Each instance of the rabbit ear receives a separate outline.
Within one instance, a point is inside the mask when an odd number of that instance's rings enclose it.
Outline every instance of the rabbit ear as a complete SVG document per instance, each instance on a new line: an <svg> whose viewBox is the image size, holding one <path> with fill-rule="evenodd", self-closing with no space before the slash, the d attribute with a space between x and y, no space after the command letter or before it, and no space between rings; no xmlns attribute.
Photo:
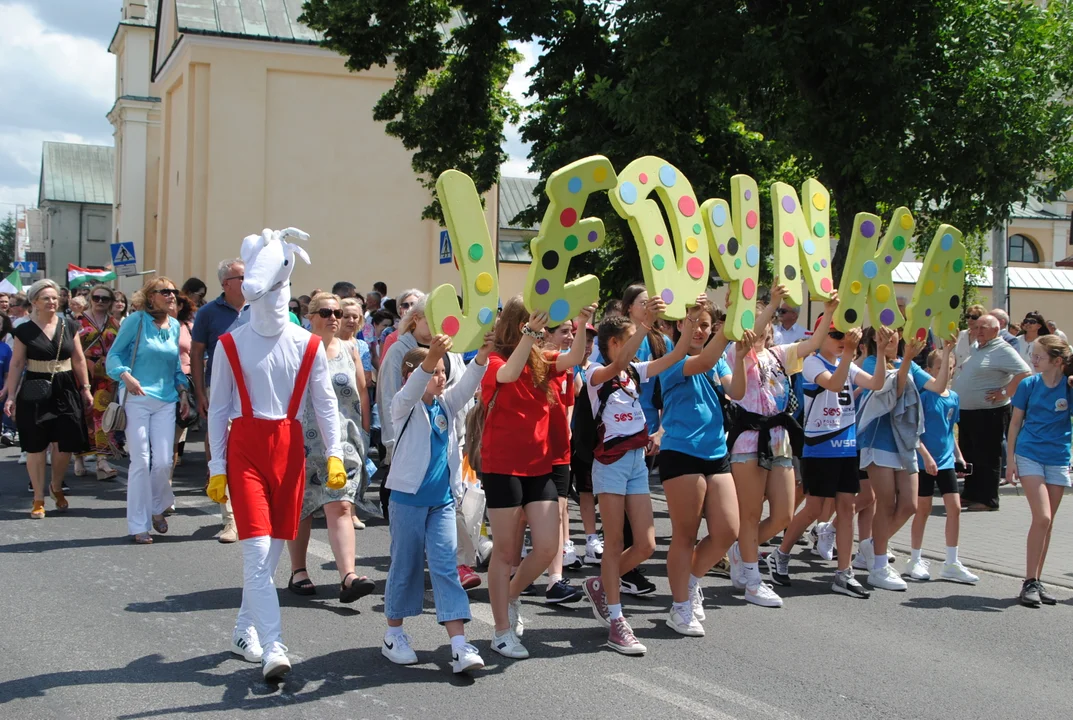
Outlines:
<svg viewBox="0 0 1073 720"><path fill-rule="evenodd" d="M311 264L310 258L305 249L298 245L291 243L286 243L285 248L290 251L295 255L299 257L307 264ZM306 238L308 238L307 234Z"/></svg>
<svg viewBox="0 0 1073 720"><path fill-rule="evenodd" d="M303 242L308 242L310 238L309 234L297 228L289 227L279 232L279 236L282 241L290 238L294 238Z"/></svg>

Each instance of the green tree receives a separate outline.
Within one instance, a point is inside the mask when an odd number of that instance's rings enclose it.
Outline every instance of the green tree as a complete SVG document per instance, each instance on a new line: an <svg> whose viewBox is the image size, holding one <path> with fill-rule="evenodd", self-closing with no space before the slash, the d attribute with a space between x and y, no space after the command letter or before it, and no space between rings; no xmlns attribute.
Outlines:
<svg viewBox="0 0 1073 720"><path fill-rule="evenodd" d="M471 174L482 192L497 179L504 123L522 115L523 137L532 143L531 164L543 176L571 161L590 154L606 154L618 168L642 154L659 154L687 174L701 198L725 196L734 173L750 173L762 186L776 178L796 185L811 174L826 184L844 223L859 211L884 213L901 204L912 208L921 228L918 243L927 243L938 221L956 224L968 237L979 238L1029 193L1046 197L1073 184L1073 149L1069 144L1073 109L1073 23L1067 3L1038 4L1003 0L905 0L883 3L854 0L738 0L698 5L680 0L307 0L303 20L326 35L326 45L346 55L353 71L395 61L398 80L376 107L375 116L414 153L414 167L429 187L441 170L456 167ZM598 199L589 210L605 219L609 229L608 247L575 263L619 280L638 276L636 251L609 203ZM543 51L531 74L531 94L525 108L518 108L502 89L514 57L510 41L535 41ZM841 243L833 261L839 278L847 244ZM534 220L547 204L541 196Z"/></svg>
<svg viewBox="0 0 1073 720"><path fill-rule="evenodd" d="M16 225L14 215L9 213L0 223L0 277L5 277L10 273L15 257Z"/></svg>

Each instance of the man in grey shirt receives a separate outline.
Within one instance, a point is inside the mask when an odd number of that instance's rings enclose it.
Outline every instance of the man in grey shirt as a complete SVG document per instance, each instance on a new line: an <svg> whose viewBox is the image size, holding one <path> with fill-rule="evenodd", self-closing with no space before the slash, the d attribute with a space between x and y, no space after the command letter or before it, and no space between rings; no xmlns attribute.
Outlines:
<svg viewBox="0 0 1073 720"><path fill-rule="evenodd" d="M967 510L997 510L999 506L998 488L1000 479L1003 442L1011 414L1011 400L1019 383L1031 372L1016 349L999 336L999 322L993 315L983 315L977 323L977 343L962 366L952 386L960 400L959 444L966 461L973 465L973 473L965 478L963 498Z"/></svg>

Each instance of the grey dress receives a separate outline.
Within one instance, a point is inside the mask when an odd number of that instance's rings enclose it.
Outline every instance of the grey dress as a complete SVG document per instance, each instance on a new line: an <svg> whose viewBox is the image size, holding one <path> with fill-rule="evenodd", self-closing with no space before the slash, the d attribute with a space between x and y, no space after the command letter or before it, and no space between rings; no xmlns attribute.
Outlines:
<svg viewBox="0 0 1073 720"><path fill-rule="evenodd" d="M356 381L356 369L349 346L341 343L339 352L335 357L328 359L329 372L338 403L339 420L343 453L343 463L348 478L345 487L335 490L329 489L325 484L327 477L327 462L326 449L317 424L315 413L308 399L305 404L302 421L304 430L306 459L306 480L301 517L306 518L327 503L339 501L355 502L364 469L364 454L361 431L361 408Z"/></svg>

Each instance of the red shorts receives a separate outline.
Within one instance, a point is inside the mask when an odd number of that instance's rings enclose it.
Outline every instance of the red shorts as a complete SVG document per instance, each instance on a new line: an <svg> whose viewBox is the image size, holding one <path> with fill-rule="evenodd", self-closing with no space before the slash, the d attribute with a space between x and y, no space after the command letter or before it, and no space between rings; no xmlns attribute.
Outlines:
<svg viewBox="0 0 1073 720"><path fill-rule="evenodd" d="M288 419L274 420L239 417L232 420L228 441L227 468L228 488L239 538L244 539L266 535L277 539L292 540L296 538L303 500L305 481L305 456L303 430L300 421Z"/></svg>

